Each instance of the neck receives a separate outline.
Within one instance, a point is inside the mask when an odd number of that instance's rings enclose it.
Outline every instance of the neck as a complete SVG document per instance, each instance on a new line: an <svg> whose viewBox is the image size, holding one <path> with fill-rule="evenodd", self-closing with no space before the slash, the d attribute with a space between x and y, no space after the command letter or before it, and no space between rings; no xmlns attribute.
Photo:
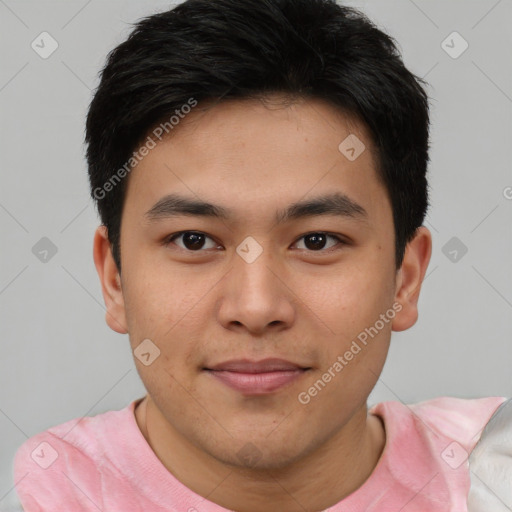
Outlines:
<svg viewBox="0 0 512 512"><path fill-rule="evenodd" d="M367 408L365 403L342 429L331 436L316 450L284 467L267 470L229 466L210 456L182 436L163 418L150 398L146 397L136 410L137 423L146 440L162 463L177 479L194 492L225 508L242 512L267 512L271 510L323 510L337 503L360 487L368 478L377 464L385 446L385 432L380 418L367 414Z"/></svg>

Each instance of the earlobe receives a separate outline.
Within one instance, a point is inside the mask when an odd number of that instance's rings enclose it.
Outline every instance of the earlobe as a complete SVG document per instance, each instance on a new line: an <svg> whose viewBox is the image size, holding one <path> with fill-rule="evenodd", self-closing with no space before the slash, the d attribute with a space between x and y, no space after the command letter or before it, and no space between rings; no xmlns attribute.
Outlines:
<svg viewBox="0 0 512 512"><path fill-rule="evenodd" d="M415 237L407 244L403 261L397 276L397 286L395 296L395 301L401 305L401 309L396 315L392 324L393 331L402 331L411 327L416 323L418 316L418 310L417 305L421 288L431 256L432 246L432 239L430 231L426 227L422 226L416 231Z"/></svg>
<svg viewBox="0 0 512 512"><path fill-rule="evenodd" d="M125 308L120 276L112 254L111 246L106 227L103 225L97 228L94 238L93 253L94 262L97 270L101 285L106 309L105 319L111 329L121 334L125 334L128 332L126 318Z"/></svg>

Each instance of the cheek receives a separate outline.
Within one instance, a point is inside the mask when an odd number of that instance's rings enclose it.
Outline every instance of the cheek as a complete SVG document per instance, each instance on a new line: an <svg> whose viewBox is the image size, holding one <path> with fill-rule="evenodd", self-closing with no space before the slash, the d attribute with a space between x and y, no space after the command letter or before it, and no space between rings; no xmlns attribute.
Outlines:
<svg viewBox="0 0 512 512"><path fill-rule="evenodd" d="M353 329L351 335L344 334L333 337L328 350L323 358L323 363L318 373L318 378L323 381L328 380L333 383L328 384L329 390L325 397L328 401L330 396L334 401L340 396L344 396L353 401L364 400L373 388L380 374L386 359L389 348L391 332L391 318L387 323L379 319L380 313L372 317L371 321L363 321L358 327Z"/></svg>
<svg viewBox="0 0 512 512"><path fill-rule="evenodd" d="M323 329L319 343L323 347L322 366L319 376L321 380L324 372L329 373L324 379L331 380L325 394L325 400L338 400L341 395L355 403L364 399L374 386L384 364L389 347L392 320L389 316L382 320L380 316L391 309L393 298L393 283L388 270L378 271L361 259L358 265L348 266L334 278L325 283L322 292L317 291L309 294L310 306L329 329Z"/></svg>
<svg viewBox="0 0 512 512"><path fill-rule="evenodd" d="M160 265L145 264L126 265L126 274L130 276L123 288L127 316L130 327L138 332L146 331L156 337L161 337L168 331L182 324L187 324L194 315L194 310L207 290L203 280L196 280L188 278L176 268L167 270Z"/></svg>
<svg viewBox="0 0 512 512"><path fill-rule="evenodd" d="M188 372L195 371L198 364L197 348L203 341L208 315L204 310L207 301L201 301L211 286L201 280L192 281L184 278L165 278L165 273L161 271L156 273L149 269L143 273L140 268L131 274L131 278L124 290L126 313L131 347L134 352L144 339L149 339L157 348L158 358L148 367L137 361L139 374L144 382L153 383L158 386L164 385L173 387L172 374L181 382L189 379Z"/></svg>
<svg viewBox="0 0 512 512"><path fill-rule="evenodd" d="M368 268L359 268L352 266L344 268L340 267L340 271L328 276L322 280L317 280L305 287L303 294L304 301L324 323L329 329L330 334L347 338L357 335L358 331L376 320L379 314L387 310L393 286L389 283L384 283L382 277Z"/></svg>

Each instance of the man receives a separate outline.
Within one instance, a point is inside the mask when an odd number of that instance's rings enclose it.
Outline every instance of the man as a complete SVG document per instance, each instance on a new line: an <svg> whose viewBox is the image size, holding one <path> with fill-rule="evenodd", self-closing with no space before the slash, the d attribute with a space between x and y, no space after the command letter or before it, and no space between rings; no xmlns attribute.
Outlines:
<svg viewBox="0 0 512 512"><path fill-rule="evenodd" d="M129 335L135 363L148 394L125 408L57 426L28 440L17 453L15 471L20 499L28 512L45 510L316 511L464 511L471 481L468 458L493 413L506 410L504 396L472 400L441 398L410 406L388 401L367 410L367 400L385 363L392 331L404 331L416 323L418 297L431 255L431 234L422 224L427 210L428 100L419 79L405 68L392 39L355 10L328 0L188 0L171 10L141 20L127 40L110 53L88 113L86 143L91 188L102 222L94 237L94 258L107 308L106 321L114 331Z"/></svg>

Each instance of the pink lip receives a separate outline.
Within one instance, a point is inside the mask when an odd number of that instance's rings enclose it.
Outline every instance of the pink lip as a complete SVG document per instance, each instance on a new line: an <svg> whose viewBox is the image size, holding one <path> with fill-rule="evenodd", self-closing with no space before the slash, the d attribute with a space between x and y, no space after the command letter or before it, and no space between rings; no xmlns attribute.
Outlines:
<svg viewBox="0 0 512 512"><path fill-rule="evenodd" d="M244 373L221 370L208 370L208 373L218 379L226 385L244 394L251 395L266 394L271 393L281 388L297 379L308 371L305 369L297 369L292 370L255 373Z"/></svg>
<svg viewBox="0 0 512 512"><path fill-rule="evenodd" d="M258 361L253 361L246 359L240 359L227 361L213 366L209 368L204 368L208 373L218 379L226 385L244 394L251 395L259 395L271 393L281 388L297 379L309 369L292 362L276 358L270 358Z"/></svg>
<svg viewBox="0 0 512 512"><path fill-rule="evenodd" d="M204 369L211 370L228 371L242 373L262 373L282 371L292 371L300 369L307 369L297 364L283 359L275 358L269 358L258 361L254 361L247 359L234 359L212 366L206 368Z"/></svg>

